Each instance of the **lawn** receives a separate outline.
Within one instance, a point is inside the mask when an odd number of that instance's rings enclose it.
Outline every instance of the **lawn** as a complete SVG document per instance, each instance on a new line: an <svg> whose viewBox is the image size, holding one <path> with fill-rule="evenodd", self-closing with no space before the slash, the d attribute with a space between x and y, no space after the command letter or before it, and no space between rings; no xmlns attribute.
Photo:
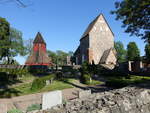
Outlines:
<svg viewBox="0 0 150 113"><path fill-rule="evenodd" d="M56 90L62 90L68 88L73 88L73 86L62 81L54 81L52 84L48 85L41 89L37 91L34 91L30 90L32 83L33 82L27 83L25 83L18 86L7 89L3 90L5 89L1 89L0 92L0 98L11 97L24 95L36 93L45 92Z"/></svg>
<svg viewBox="0 0 150 113"><path fill-rule="evenodd" d="M150 77L145 76L141 76L131 75L127 77L115 77L117 76L113 77L109 77L109 78L106 83L107 86L113 87L120 88L125 86L134 84L135 85L141 83L149 82L150 81Z"/></svg>
<svg viewBox="0 0 150 113"><path fill-rule="evenodd" d="M99 85L104 84L104 82L96 80L92 80L91 82L88 82L88 85Z"/></svg>

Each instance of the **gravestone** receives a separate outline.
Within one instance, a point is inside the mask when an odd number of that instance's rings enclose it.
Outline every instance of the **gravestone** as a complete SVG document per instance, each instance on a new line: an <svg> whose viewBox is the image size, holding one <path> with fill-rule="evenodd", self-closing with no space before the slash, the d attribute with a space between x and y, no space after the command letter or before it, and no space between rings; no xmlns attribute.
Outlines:
<svg viewBox="0 0 150 113"><path fill-rule="evenodd" d="M7 106L4 104L0 104L0 113L7 113Z"/></svg>
<svg viewBox="0 0 150 113"><path fill-rule="evenodd" d="M42 109L45 110L60 104L62 104L62 92L60 91L54 91L52 92L44 93L42 99Z"/></svg>

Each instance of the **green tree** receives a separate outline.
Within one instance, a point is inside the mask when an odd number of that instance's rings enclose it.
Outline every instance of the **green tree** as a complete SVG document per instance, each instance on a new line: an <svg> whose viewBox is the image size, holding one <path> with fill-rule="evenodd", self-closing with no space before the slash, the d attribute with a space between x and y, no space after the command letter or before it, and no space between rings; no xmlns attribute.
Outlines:
<svg viewBox="0 0 150 113"><path fill-rule="evenodd" d="M47 53L48 55L51 59L54 64L57 64L57 56L55 52L48 50Z"/></svg>
<svg viewBox="0 0 150 113"><path fill-rule="evenodd" d="M130 35L135 35L139 37L142 37L146 42L150 43L150 0L123 0L115 3L116 10L111 12L112 14L116 14L116 20L122 20L123 25L121 26L125 28L125 32L132 34Z"/></svg>
<svg viewBox="0 0 150 113"><path fill-rule="evenodd" d="M122 42L120 41L117 42L116 41L114 46L117 52L117 59L119 63L127 61L126 60L126 49L125 51L124 46Z"/></svg>
<svg viewBox="0 0 150 113"><path fill-rule="evenodd" d="M60 66L65 65L67 61L67 57L69 54L60 50L58 50L55 52L48 50L47 52L49 57L51 58L53 63L57 65L55 66Z"/></svg>
<svg viewBox="0 0 150 113"><path fill-rule="evenodd" d="M140 52L135 42L130 42L127 46L127 59L131 61L134 60L140 60Z"/></svg>
<svg viewBox="0 0 150 113"><path fill-rule="evenodd" d="M146 61L149 62L150 62L150 44L146 44L145 47L145 53Z"/></svg>
<svg viewBox="0 0 150 113"><path fill-rule="evenodd" d="M33 46L33 39L31 38L27 39L29 40L24 40L24 45L26 48L26 54L29 54L27 55L31 54Z"/></svg>
<svg viewBox="0 0 150 113"><path fill-rule="evenodd" d="M26 52L25 53L26 48L24 46L22 38L22 33L18 30L14 28L10 28L10 26L6 19L2 18L0 18L0 60L4 59L2 58L7 58L7 62L10 63L11 63L10 60L11 59L16 56L19 55L24 56Z"/></svg>
<svg viewBox="0 0 150 113"><path fill-rule="evenodd" d="M26 46L25 48L24 43L22 37L22 32L14 28L11 28L10 31L10 36L11 44L10 55L13 57L17 56L18 54L22 56L25 56L26 54Z"/></svg>
<svg viewBox="0 0 150 113"><path fill-rule="evenodd" d="M68 54L69 56L73 56L74 52L73 51L69 51Z"/></svg>
<svg viewBox="0 0 150 113"><path fill-rule="evenodd" d="M9 49L11 48L10 45L11 44L10 37L10 26L6 19L0 17L0 60L3 60L1 59L5 57L9 58Z"/></svg>
<svg viewBox="0 0 150 113"><path fill-rule="evenodd" d="M57 57L57 59L58 65L62 65L61 66L66 64L67 60L68 53L64 52L60 50L58 50L56 51Z"/></svg>

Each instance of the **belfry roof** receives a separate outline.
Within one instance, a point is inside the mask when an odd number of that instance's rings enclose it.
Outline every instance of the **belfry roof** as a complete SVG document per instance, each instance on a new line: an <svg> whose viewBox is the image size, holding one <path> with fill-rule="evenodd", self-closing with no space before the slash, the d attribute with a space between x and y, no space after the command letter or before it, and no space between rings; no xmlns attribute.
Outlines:
<svg viewBox="0 0 150 113"><path fill-rule="evenodd" d="M46 44L40 32L38 32L33 42L34 43L45 43Z"/></svg>

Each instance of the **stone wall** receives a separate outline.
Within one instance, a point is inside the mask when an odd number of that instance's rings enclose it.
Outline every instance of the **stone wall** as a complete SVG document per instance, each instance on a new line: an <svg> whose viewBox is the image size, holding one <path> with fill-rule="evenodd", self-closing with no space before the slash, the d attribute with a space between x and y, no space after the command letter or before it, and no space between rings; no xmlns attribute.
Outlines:
<svg viewBox="0 0 150 113"><path fill-rule="evenodd" d="M90 47L93 51L93 59L96 65L97 64L99 63L102 56L105 50L107 50L114 47L114 37L107 23L102 15L100 15L100 16L95 24L89 34L89 38L90 44L89 42Z"/></svg>
<svg viewBox="0 0 150 113"><path fill-rule="evenodd" d="M80 59L79 60L81 65L85 60L86 62L88 59L88 54L87 54L89 46L89 36L86 36L86 37L80 40Z"/></svg>
<svg viewBox="0 0 150 113"><path fill-rule="evenodd" d="M113 90L108 92L98 93L92 94L86 98L78 99L71 101L68 102L53 108L49 110L43 111L39 111L36 113L150 113L150 90L137 87L132 87L126 87L121 89Z"/></svg>

